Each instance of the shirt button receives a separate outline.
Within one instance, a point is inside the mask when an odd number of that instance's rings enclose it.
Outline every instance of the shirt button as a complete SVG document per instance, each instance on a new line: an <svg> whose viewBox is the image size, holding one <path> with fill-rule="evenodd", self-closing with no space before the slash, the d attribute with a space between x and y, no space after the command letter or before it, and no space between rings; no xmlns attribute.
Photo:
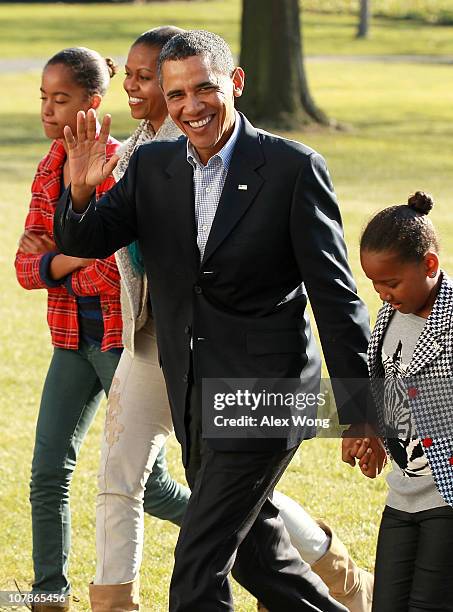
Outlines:
<svg viewBox="0 0 453 612"><path fill-rule="evenodd" d="M109 305L107 304L103 304L102 306L102 310L104 313L108 313L110 309Z"/></svg>
<svg viewBox="0 0 453 612"><path fill-rule="evenodd" d="M208 192L209 194L211 190L208 186L206 189L207 194Z"/></svg>
<svg viewBox="0 0 453 612"><path fill-rule="evenodd" d="M184 332L186 334L190 334L191 330L191 328L188 324L186 327L185 325Z"/></svg>
<svg viewBox="0 0 453 612"><path fill-rule="evenodd" d="M205 231L208 229L208 224L207 226L206 224L202 226L202 230Z"/></svg>
<svg viewBox="0 0 453 612"><path fill-rule="evenodd" d="M194 292L199 295L202 294L202 288L200 286L196 285L194 287Z"/></svg>
<svg viewBox="0 0 453 612"><path fill-rule="evenodd" d="M188 381L188 376L189 375L185 374L182 379L184 383L187 383Z"/></svg>

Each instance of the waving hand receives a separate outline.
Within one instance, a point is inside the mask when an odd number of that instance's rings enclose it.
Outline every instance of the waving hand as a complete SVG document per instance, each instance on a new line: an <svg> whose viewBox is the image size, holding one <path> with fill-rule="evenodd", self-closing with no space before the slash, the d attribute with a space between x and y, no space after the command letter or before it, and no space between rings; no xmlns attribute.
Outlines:
<svg viewBox="0 0 453 612"><path fill-rule="evenodd" d="M86 205L95 187L103 182L112 172L118 161L118 156L113 156L107 161L106 156L106 146L109 136L111 120L110 114L104 116L98 138L96 138L96 114L93 108L86 113L80 110L77 115L77 132L75 136L70 127L65 125L64 135L68 151L68 159L71 182L71 191L74 207Z"/></svg>

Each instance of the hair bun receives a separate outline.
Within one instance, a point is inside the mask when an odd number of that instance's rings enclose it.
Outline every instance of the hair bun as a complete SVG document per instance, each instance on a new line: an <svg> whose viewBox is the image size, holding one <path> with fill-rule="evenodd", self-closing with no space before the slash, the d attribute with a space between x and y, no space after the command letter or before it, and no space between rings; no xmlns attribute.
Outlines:
<svg viewBox="0 0 453 612"><path fill-rule="evenodd" d="M118 71L118 67L115 63L113 59L109 57L105 58L105 60L107 65L110 77L111 79Z"/></svg>
<svg viewBox="0 0 453 612"><path fill-rule="evenodd" d="M414 195L410 196L408 200L408 206L417 212L421 214L426 215L431 211L434 205L434 201L432 197L428 194L420 191L417 191Z"/></svg>

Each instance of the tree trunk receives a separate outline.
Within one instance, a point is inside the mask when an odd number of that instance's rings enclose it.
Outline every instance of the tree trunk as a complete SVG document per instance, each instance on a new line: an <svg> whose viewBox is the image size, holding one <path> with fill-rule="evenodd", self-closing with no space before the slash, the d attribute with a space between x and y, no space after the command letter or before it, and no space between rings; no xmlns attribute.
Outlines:
<svg viewBox="0 0 453 612"><path fill-rule="evenodd" d="M357 34L357 38L367 38L369 29L370 9L370 0L360 0L360 6L359 25Z"/></svg>
<svg viewBox="0 0 453 612"><path fill-rule="evenodd" d="M243 96L239 101L239 107L255 124L287 129L294 129L313 122L329 124L328 118L315 104L309 92L303 61L299 6L298 0L243 0L240 64L246 72L246 84Z"/></svg>

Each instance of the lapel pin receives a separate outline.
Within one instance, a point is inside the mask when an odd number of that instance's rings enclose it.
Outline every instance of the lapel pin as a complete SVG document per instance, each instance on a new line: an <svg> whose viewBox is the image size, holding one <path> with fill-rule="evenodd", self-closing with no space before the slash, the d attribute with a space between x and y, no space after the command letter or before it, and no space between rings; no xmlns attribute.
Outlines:
<svg viewBox="0 0 453 612"><path fill-rule="evenodd" d="M248 188L249 187L245 184L239 184L238 186L238 190L242 190L246 191Z"/></svg>

